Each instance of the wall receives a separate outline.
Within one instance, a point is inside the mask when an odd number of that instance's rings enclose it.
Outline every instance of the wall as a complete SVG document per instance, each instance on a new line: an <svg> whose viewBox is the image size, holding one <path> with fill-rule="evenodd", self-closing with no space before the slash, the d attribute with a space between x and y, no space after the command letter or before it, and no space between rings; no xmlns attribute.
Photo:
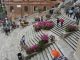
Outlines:
<svg viewBox="0 0 80 60"><path fill-rule="evenodd" d="M38 6L36 7L43 9L43 8L45 5L47 9L49 9L53 6L56 6L54 5L60 2L60 0L53 1L53 2L49 0L47 1L48 0L44 1L46 0L23 0L25 1L21 0L5 0L4 4L5 4L7 12L8 12L8 16L12 16L17 17L22 15L22 16L30 14L33 14L34 12L34 6ZM28 11L26 13L24 10L24 6L28 6ZM10 6L13 6L14 7L14 11L12 12L10 12ZM20 9L19 7L18 9L17 5L21 5ZM14 13L15 13L15 14L14 15Z"/></svg>

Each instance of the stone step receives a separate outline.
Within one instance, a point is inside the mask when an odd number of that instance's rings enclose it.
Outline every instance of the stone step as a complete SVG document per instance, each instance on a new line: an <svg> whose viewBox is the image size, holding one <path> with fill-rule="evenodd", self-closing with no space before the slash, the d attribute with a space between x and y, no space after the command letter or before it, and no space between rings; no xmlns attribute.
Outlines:
<svg viewBox="0 0 80 60"><path fill-rule="evenodd" d="M65 38L65 42L70 45L71 49L72 47L74 51L76 49L75 46L70 42L72 41L70 41L66 39Z"/></svg>
<svg viewBox="0 0 80 60"><path fill-rule="evenodd" d="M51 54L51 50L55 50L54 49L59 51L62 56L63 56L63 54L59 48L56 43L54 45L54 43L41 52L37 54L33 57L31 57L31 60L34 60L34 58L38 60L52 60L53 58Z"/></svg>

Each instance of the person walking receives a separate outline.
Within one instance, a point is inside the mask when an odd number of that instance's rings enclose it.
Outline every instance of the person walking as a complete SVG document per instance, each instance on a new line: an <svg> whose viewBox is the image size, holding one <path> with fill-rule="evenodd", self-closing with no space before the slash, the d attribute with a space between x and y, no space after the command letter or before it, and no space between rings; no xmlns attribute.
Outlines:
<svg viewBox="0 0 80 60"><path fill-rule="evenodd" d="M10 28L9 27L5 27L5 33L7 36L10 32Z"/></svg>
<svg viewBox="0 0 80 60"><path fill-rule="evenodd" d="M41 21L43 21L43 16L41 16Z"/></svg>
<svg viewBox="0 0 80 60"><path fill-rule="evenodd" d="M65 11L67 16L69 13L69 9L65 9L67 10Z"/></svg>
<svg viewBox="0 0 80 60"><path fill-rule="evenodd" d="M17 56L18 56L18 60L23 60L23 58L22 53L18 53Z"/></svg>
<svg viewBox="0 0 80 60"><path fill-rule="evenodd" d="M61 28L63 25L64 21L65 20L61 18L60 20L61 24Z"/></svg>
<svg viewBox="0 0 80 60"><path fill-rule="evenodd" d="M79 8L77 7L75 7L73 11L74 15L73 19L77 18L76 17L76 14L79 13Z"/></svg>
<svg viewBox="0 0 80 60"><path fill-rule="evenodd" d="M21 41L25 46L25 35L23 35Z"/></svg>
<svg viewBox="0 0 80 60"><path fill-rule="evenodd" d="M53 13L53 10L49 10L49 12L52 16Z"/></svg>
<svg viewBox="0 0 80 60"><path fill-rule="evenodd" d="M79 22L80 14L78 11L75 15L76 19L76 23L78 26Z"/></svg>
<svg viewBox="0 0 80 60"><path fill-rule="evenodd" d="M50 36L51 40L50 38L51 42L55 43L55 36L52 35Z"/></svg>
<svg viewBox="0 0 80 60"><path fill-rule="evenodd" d="M57 26L58 26L60 21L58 17L57 20Z"/></svg>
<svg viewBox="0 0 80 60"><path fill-rule="evenodd" d="M74 11L70 9L69 11L69 15L67 16L72 17L73 12Z"/></svg>

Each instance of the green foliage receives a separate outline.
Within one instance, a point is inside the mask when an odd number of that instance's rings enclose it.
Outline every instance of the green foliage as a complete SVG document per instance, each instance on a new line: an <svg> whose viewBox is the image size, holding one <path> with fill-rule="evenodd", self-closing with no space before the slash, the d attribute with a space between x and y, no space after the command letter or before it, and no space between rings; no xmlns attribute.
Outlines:
<svg viewBox="0 0 80 60"><path fill-rule="evenodd" d="M44 46L45 42L41 40L41 42L40 40L38 44L39 46L40 47Z"/></svg>
<svg viewBox="0 0 80 60"><path fill-rule="evenodd" d="M38 42L38 45L39 47L38 51L42 51L45 44L45 42L41 40L41 41Z"/></svg>
<svg viewBox="0 0 80 60"><path fill-rule="evenodd" d="M67 29L64 30L67 32L69 32L69 30Z"/></svg>

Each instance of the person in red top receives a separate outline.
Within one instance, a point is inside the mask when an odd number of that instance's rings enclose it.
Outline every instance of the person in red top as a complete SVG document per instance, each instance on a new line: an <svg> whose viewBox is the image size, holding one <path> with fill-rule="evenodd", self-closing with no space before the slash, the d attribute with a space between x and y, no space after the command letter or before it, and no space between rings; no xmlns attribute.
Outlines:
<svg viewBox="0 0 80 60"><path fill-rule="evenodd" d="M60 20L61 24L61 28L63 25L64 21L65 20L61 18Z"/></svg>

